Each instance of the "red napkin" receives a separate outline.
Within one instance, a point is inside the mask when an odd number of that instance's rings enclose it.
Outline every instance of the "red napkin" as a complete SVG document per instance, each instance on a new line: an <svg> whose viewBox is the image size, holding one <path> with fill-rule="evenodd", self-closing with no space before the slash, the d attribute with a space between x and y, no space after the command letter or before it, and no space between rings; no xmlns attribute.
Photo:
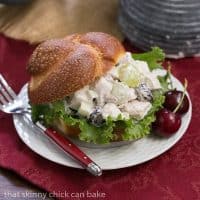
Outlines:
<svg viewBox="0 0 200 200"><path fill-rule="evenodd" d="M51 196L56 196L61 199L89 199L130 200L185 200L195 200L200 199L200 133L199 129L200 117L200 58L188 58L172 61L172 70L174 75L183 81L186 76L189 82L188 88L193 104L193 117L189 128L181 140L171 149L162 155L150 161L140 165L124 169L108 171L105 171L101 177L94 177L83 170L75 169L62 166L49 161L32 152L19 138L14 128L11 116L0 113L0 166L14 171L21 176L36 185L44 189L49 192ZM2 73L17 93L23 85L28 81L28 76L25 69L27 61L34 48L30 46L25 42L13 40L0 35L0 73ZM99 198L91 198L92 195Z"/></svg>

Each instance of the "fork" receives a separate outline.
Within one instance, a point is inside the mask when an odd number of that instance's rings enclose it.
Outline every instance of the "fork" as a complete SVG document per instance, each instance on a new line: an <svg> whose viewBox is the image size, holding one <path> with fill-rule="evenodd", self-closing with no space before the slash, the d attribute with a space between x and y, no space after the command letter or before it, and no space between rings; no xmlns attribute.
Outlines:
<svg viewBox="0 0 200 200"><path fill-rule="evenodd" d="M35 125L38 128L44 133L66 153L67 153L73 158L79 162L82 166L84 168L92 174L96 176L101 176L102 172L101 168L93 161L80 149L67 138L58 133L54 130L50 128L47 128L39 122L36 122ZM13 114L17 114L24 115L31 123L31 109L28 107L24 106L24 105L23 101L19 98L6 81L0 73L0 110L4 112L4 113Z"/></svg>

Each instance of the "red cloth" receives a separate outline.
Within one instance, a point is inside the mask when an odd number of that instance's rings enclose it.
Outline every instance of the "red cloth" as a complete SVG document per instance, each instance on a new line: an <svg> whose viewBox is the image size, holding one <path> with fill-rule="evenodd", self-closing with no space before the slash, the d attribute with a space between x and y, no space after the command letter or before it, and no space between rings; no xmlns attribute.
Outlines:
<svg viewBox="0 0 200 200"><path fill-rule="evenodd" d="M67 197L67 192L69 194L84 192L100 192L105 193L105 197L97 199L132 200L195 200L200 199L200 133L199 129L200 117L200 58L185 58L187 59L176 60L172 61L172 67L174 75L183 81L186 76L190 84L188 88L193 104L193 117L189 128L181 140L172 148L167 152L160 156L148 162L137 166L119 170L105 171L101 177L93 177L83 170L70 168L58 165L43 158L31 151L19 138L16 132L10 115L0 113L0 166L14 171L29 181L50 192L55 192L60 196L66 196L59 199L80 199ZM2 73L17 93L23 85L28 81L28 76L25 69L26 63L34 47L29 46L27 43L10 39L0 35L0 73ZM83 200L88 198L79 198Z"/></svg>

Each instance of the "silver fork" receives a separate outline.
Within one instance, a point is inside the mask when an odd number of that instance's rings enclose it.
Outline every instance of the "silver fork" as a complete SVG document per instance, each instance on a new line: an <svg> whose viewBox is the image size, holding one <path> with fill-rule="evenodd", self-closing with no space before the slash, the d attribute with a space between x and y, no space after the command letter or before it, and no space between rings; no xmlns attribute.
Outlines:
<svg viewBox="0 0 200 200"><path fill-rule="evenodd" d="M101 176L102 172L101 168L94 162L83 152L74 144L67 138L58 133L54 130L53 129L44 127L40 122L36 122L35 126L41 130L44 133L55 143L65 152L69 154L69 155L80 163L83 167L84 168L92 174L96 176ZM6 81L0 73L0 110L4 112L4 113L13 114L17 114L26 115L24 116L30 120L31 118L31 112L30 108L25 105L23 101L19 98Z"/></svg>
<svg viewBox="0 0 200 200"><path fill-rule="evenodd" d="M0 110L1 110L6 113L11 114L21 114L30 113L30 107L25 107L23 101L18 98L18 97L5 80L1 74L0 75Z"/></svg>

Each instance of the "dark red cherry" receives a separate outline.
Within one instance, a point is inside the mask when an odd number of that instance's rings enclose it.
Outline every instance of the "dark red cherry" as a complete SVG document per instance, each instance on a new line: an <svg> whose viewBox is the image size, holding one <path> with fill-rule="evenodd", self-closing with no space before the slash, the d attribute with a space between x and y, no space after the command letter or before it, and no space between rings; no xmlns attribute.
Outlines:
<svg viewBox="0 0 200 200"><path fill-rule="evenodd" d="M160 110L156 113L156 120L153 124L153 131L157 134L163 136L168 136L172 135L180 128L181 124L181 117L177 114L170 111L164 108Z"/></svg>
<svg viewBox="0 0 200 200"><path fill-rule="evenodd" d="M189 101L187 95L184 96L182 103L181 102L182 95L185 94L182 91L174 90L170 91L169 91L165 93L165 100L164 107L171 111L175 111L173 110L179 105L177 104L181 103L179 109L175 112L181 114L182 114L186 113L189 109Z"/></svg>

